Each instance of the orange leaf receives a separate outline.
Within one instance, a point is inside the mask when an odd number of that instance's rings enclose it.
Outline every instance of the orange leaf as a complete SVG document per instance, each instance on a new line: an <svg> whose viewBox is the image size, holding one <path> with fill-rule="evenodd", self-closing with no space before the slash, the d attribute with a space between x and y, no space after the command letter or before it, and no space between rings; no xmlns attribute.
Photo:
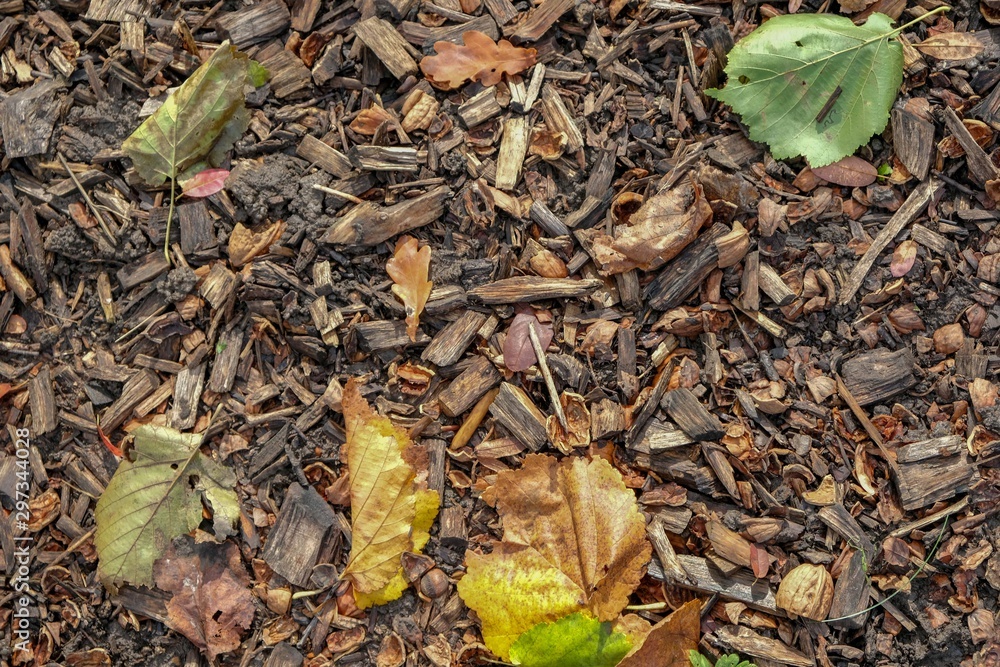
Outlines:
<svg viewBox="0 0 1000 667"><path fill-rule="evenodd" d="M688 651L697 650L700 637L700 601L696 599L688 602L652 627L641 646L619 663L618 667L689 667Z"/></svg>
<svg viewBox="0 0 1000 667"><path fill-rule="evenodd" d="M468 31L463 34L464 46L459 46L450 42L440 41L433 44L437 55L423 58L420 64L420 68L431 83L442 89L456 89L468 80L480 81L484 86L493 86L500 82L503 74L513 75L522 72L536 63L536 50L514 47L508 40L500 40L497 44L487 35L478 31Z"/></svg>
<svg viewBox="0 0 1000 667"><path fill-rule="evenodd" d="M373 106L359 112L349 126L352 130L360 134L370 136L374 135L380 126L387 121L392 120L392 115L380 106Z"/></svg>
<svg viewBox="0 0 1000 667"><path fill-rule="evenodd" d="M406 312L407 333L412 341L416 341L420 315L424 308L431 292L432 284L428 279L431 250L428 245L418 250L418 241L411 237L404 237L398 240L394 256L387 263L386 268L387 272L394 282L392 290L403 302Z"/></svg>

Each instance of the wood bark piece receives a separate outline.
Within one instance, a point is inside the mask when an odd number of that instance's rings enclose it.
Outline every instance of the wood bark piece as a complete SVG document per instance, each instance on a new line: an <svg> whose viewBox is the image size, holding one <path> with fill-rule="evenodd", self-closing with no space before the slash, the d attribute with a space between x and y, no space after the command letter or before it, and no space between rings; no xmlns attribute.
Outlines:
<svg viewBox="0 0 1000 667"><path fill-rule="evenodd" d="M198 409L204 384L205 369L207 365L203 363L193 367L185 367L177 376L174 389L173 406L168 418L168 425L180 431L185 431L194 427L198 414Z"/></svg>
<svg viewBox="0 0 1000 667"><path fill-rule="evenodd" d="M816 661L778 640L762 636L745 627L737 626L724 626L717 629L715 634L719 640L731 650L741 655L772 661L777 664L786 665L790 667L815 667Z"/></svg>
<svg viewBox="0 0 1000 667"><path fill-rule="evenodd" d="M513 116L506 121L498 155L495 181L497 189L504 190L512 190L520 178L521 170L529 142L530 128L527 118L522 116Z"/></svg>
<svg viewBox="0 0 1000 667"><path fill-rule="evenodd" d="M518 386L504 382L490 407L490 411L497 421L502 425L517 439L534 451L538 451L547 441L547 434L545 426L545 416L533 403L526 393Z"/></svg>
<svg viewBox="0 0 1000 667"><path fill-rule="evenodd" d="M214 224L204 200L178 206L176 212L179 225L181 249L188 261L194 263L204 263L198 259L205 260L210 259L218 256L218 241L215 233Z"/></svg>
<svg viewBox="0 0 1000 667"><path fill-rule="evenodd" d="M766 263L762 262L759 265L758 285L760 289L778 306L785 306L789 304L797 298L797 294L791 290L777 272L776 270Z"/></svg>
<svg viewBox="0 0 1000 667"><path fill-rule="evenodd" d="M502 378L498 370L486 357L477 356L466 370L453 380L449 386L438 395L438 401L443 412L450 417L456 417L466 412L485 394L500 382Z"/></svg>
<svg viewBox="0 0 1000 667"><path fill-rule="evenodd" d="M875 546L856 520L841 503L820 508L818 515L820 520L844 538L846 542L854 548L862 551L869 564L873 564L876 553Z"/></svg>
<svg viewBox="0 0 1000 667"><path fill-rule="evenodd" d="M32 306L37 297L37 293L29 280L14 262L8 245L4 244L0 246L0 273L11 292L26 306Z"/></svg>
<svg viewBox="0 0 1000 667"><path fill-rule="evenodd" d="M935 129L934 125L928 121L907 110L895 108L891 112L891 118L893 134L893 146L897 156L910 173L920 181L925 180L936 152L936 146L934 141Z"/></svg>
<svg viewBox="0 0 1000 667"><path fill-rule="evenodd" d="M925 209L938 185L938 180L929 178L916 187L910 194L903 204L880 231L850 274L841 292L840 299L840 304L846 304L851 301L865 279L868 273L882 252L897 235Z"/></svg>
<svg viewBox="0 0 1000 667"><path fill-rule="evenodd" d="M717 440L723 436L725 432L720 421L706 409L692 392L684 387L666 392L661 401L661 405L667 413L688 436L697 441L706 441Z"/></svg>
<svg viewBox="0 0 1000 667"><path fill-rule="evenodd" d="M215 393L222 394L228 392L232 389L236 376L243 345L244 330L237 325L223 332L215 348L216 352L208 385L209 390Z"/></svg>
<svg viewBox="0 0 1000 667"><path fill-rule="evenodd" d="M833 620L829 623L835 627L845 629L858 629L864 627L870 612L859 613L868 607L870 594L867 569L869 563L863 551L853 550L846 566L842 568L841 573L835 584L833 602L827 618L841 620Z"/></svg>
<svg viewBox="0 0 1000 667"><path fill-rule="evenodd" d="M91 0L84 18L94 21L103 22L123 22L133 20L137 17L143 17L152 15L152 4L146 0Z"/></svg>
<svg viewBox="0 0 1000 667"><path fill-rule="evenodd" d="M977 468L974 462L970 462L967 450L963 449L958 455L942 457L927 458L914 463L906 463L898 465L895 475L901 501L904 509L909 511L929 506L938 501L947 499L957 494L967 492L978 478Z"/></svg>
<svg viewBox="0 0 1000 667"><path fill-rule="evenodd" d="M155 373L148 370L140 370L125 383L118 398L104 413L101 418L101 426L104 431L109 434L119 427L131 414L134 408L161 385Z"/></svg>
<svg viewBox="0 0 1000 667"><path fill-rule="evenodd" d="M918 383L913 371L916 365L910 350L906 348L895 351L880 348L851 358L842 364L841 374L844 383L859 405L865 406L884 401L908 389Z"/></svg>
<svg viewBox="0 0 1000 667"><path fill-rule="evenodd" d="M660 562L664 580L671 584L681 584L694 585L695 581L685 571L666 533L663 520L655 517L647 527L647 535L655 550Z"/></svg>
<svg viewBox="0 0 1000 667"><path fill-rule="evenodd" d="M444 202L452 194L449 187L442 185L420 196L386 207L369 202L357 205L345 215L337 218L322 238L323 242L336 245L377 245L396 235L421 227L437 220L444 214Z"/></svg>
<svg viewBox="0 0 1000 667"><path fill-rule="evenodd" d="M654 418L646 429L641 441L637 443L634 449L639 452L652 454L695 444L696 440L683 431L677 428L672 428Z"/></svg>
<svg viewBox="0 0 1000 667"><path fill-rule="evenodd" d="M421 358L440 367L453 365L459 360L465 351L475 338L477 333L487 319L487 315L473 310L466 310L455 320L447 325L432 338L431 342L423 352Z"/></svg>
<svg viewBox="0 0 1000 667"><path fill-rule="evenodd" d="M264 41L285 31L290 24L291 15L287 6L282 0L263 0L255 5L219 15L217 21L219 28L239 49L244 50L253 45Z"/></svg>
<svg viewBox="0 0 1000 667"><path fill-rule="evenodd" d="M270 76L269 81L273 94L277 97L283 99L292 99L304 97L308 94L312 83L311 72L293 52L286 50L281 50L261 63L267 70Z"/></svg>
<svg viewBox="0 0 1000 667"><path fill-rule="evenodd" d="M942 113L946 126L964 150L969 174L981 187L985 187L987 183L1000 177L1000 171L995 167L987 154L979 145L951 107L945 106Z"/></svg>
<svg viewBox="0 0 1000 667"><path fill-rule="evenodd" d="M355 145L347 152L352 165L361 170L381 172L407 172L414 173L419 171L420 167L418 152L414 147L394 146Z"/></svg>
<svg viewBox="0 0 1000 667"><path fill-rule="evenodd" d="M29 395L32 420L32 434L40 436L48 433L56 427L56 405L49 365L41 368L38 373L31 381L29 385Z"/></svg>
<svg viewBox="0 0 1000 667"><path fill-rule="evenodd" d="M677 582L680 586L705 594L719 594L722 599L742 602L752 608L779 616L785 615L775 604L775 594L764 580L756 579L747 570L741 570L731 576L724 575L704 558L679 553L676 558L692 583ZM665 580L665 575L659 564L654 561L649 565L649 575L660 582Z"/></svg>
<svg viewBox="0 0 1000 667"><path fill-rule="evenodd" d="M493 282L470 290L469 294L486 304L505 304L587 296L603 286L603 281L598 279L575 279L543 278L535 276L518 276Z"/></svg>
<svg viewBox="0 0 1000 667"><path fill-rule="evenodd" d="M965 440L962 436L952 435L925 440L904 445L897 449L897 464L913 463L940 456L953 456L960 453L965 446Z"/></svg>
<svg viewBox="0 0 1000 667"><path fill-rule="evenodd" d="M417 74L418 70L417 63L411 55L409 46L406 42L390 23L376 17L372 17L354 24L353 30L358 39L381 61L386 68L396 79L403 80L408 76Z"/></svg>
<svg viewBox="0 0 1000 667"><path fill-rule="evenodd" d="M264 667L302 667L304 661L304 657L297 649L287 642L280 642L275 646L264 665Z"/></svg>
<svg viewBox="0 0 1000 667"><path fill-rule="evenodd" d="M535 41L542 37L557 20L564 14L574 8L576 4L575 0L548 0L529 11L523 20L517 23L505 26L504 34L518 42L528 42Z"/></svg>
<svg viewBox="0 0 1000 667"><path fill-rule="evenodd" d="M369 352L375 352L404 347L411 344L424 345L431 340L426 334L418 330L416 342L410 340L405 322L397 320L381 320L379 321L359 322L351 328L357 334L362 350Z"/></svg>
<svg viewBox="0 0 1000 667"><path fill-rule="evenodd" d="M154 251L123 267L116 274L122 289L127 292L135 287L150 281L167 272L171 267L161 251Z"/></svg>
<svg viewBox="0 0 1000 667"><path fill-rule="evenodd" d="M496 87L492 86L481 91L457 108L457 113L467 129L471 129L501 114L502 108L496 98Z"/></svg>
<svg viewBox="0 0 1000 667"><path fill-rule="evenodd" d="M353 167L347 156L312 135L305 135L295 151L298 156L311 162L339 178L346 178L351 174Z"/></svg>
<svg viewBox="0 0 1000 667"><path fill-rule="evenodd" d="M714 496L721 491L714 472L711 467L699 464L686 452L673 450L654 454L636 453L635 466L640 469L652 471L681 485L708 496Z"/></svg>
<svg viewBox="0 0 1000 667"><path fill-rule="evenodd" d="M263 560L277 573L296 586L304 587L308 585L311 572L319 559L329 532L336 520L333 510L312 486L304 487L293 483L289 487L275 524L271 529L262 556Z"/></svg>
<svg viewBox="0 0 1000 667"><path fill-rule="evenodd" d="M557 89L551 84L545 84L541 89L542 113L547 127L554 132L563 132L567 138L566 152L574 153L584 147L583 136L578 126L568 110Z"/></svg>
<svg viewBox="0 0 1000 667"><path fill-rule="evenodd" d="M59 105L57 101L57 91L63 86L59 81L40 79L29 88L15 93L0 102L0 129L3 135L5 153L8 158L16 158L43 154L48 152L50 139L55 125L58 119Z"/></svg>
<svg viewBox="0 0 1000 667"><path fill-rule="evenodd" d="M730 232L728 227L721 223L715 223L709 230L705 231L676 257L668 262L645 288L644 295L650 307L659 310L668 310L680 305L694 292L717 266L718 260L718 250L714 242Z"/></svg>

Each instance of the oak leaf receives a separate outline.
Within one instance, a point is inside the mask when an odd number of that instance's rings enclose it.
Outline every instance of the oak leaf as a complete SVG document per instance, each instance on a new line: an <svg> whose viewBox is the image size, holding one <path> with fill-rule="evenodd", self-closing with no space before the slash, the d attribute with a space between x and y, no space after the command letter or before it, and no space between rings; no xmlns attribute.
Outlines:
<svg viewBox="0 0 1000 667"><path fill-rule="evenodd" d="M442 89L456 89L469 80L479 81L484 87L493 86L500 82L504 73L511 75L517 74L536 64L536 49L515 47L507 40L494 41L487 35L478 31L468 31L463 34L464 47L443 40L433 44L437 55L423 58L420 63L420 68L431 83Z"/></svg>
<svg viewBox="0 0 1000 667"><path fill-rule="evenodd" d="M416 341L419 324L419 317L427 302L432 288L432 282L428 280L431 251L429 245L419 249L417 239L410 237L402 237L397 243L394 255L386 264L386 271L394 282L392 290L403 302L406 314L407 333L412 341Z"/></svg>
<svg viewBox="0 0 1000 667"><path fill-rule="evenodd" d="M165 556L156 562L156 586L162 590L174 594L167 603L167 625L187 638L214 661L217 655L235 650L240 647L242 631L252 626L255 611L253 596L249 589L250 580L242 564L238 547L229 541L221 544L210 542L195 544L187 538L186 543L176 550L172 544Z"/></svg>
<svg viewBox="0 0 1000 667"><path fill-rule="evenodd" d="M620 274L635 268L650 270L657 268L677 255L694 240L702 226L712 220L712 210L699 184L687 181L666 192L657 194L648 199L629 219L629 224L615 227L613 237L599 231L593 238L593 254L602 275Z"/></svg>
<svg viewBox="0 0 1000 667"><path fill-rule="evenodd" d="M696 599L688 602L652 627L639 648L625 658L617 667L689 667L688 652L697 649L700 637L700 601Z"/></svg>
<svg viewBox="0 0 1000 667"><path fill-rule="evenodd" d="M345 388L342 402L347 434L346 450L350 487L352 522L352 544L350 558L342 576L351 581L358 606L363 608L397 599L407 587L400 558L404 552L420 553L429 538L429 531L438 510L438 495L427 488L427 455L424 449L412 443L406 432L396 427L388 418L374 413L361 395L356 381L351 379Z"/></svg>
<svg viewBox="0 0 1000 667"><path fill-rule="evenodd" d="M526 457L521 469L501 472L483 499L495 502L504 526L503 540L486 556L469 551L466 557L467 573L458 583L459 596L480 616L485 644L497 655L507 660L512 643L523 633L542 622L552 622L572 613L586 611L600 621L615 620L639 582L652 550L645 536L645 524L632 491L626 488L622 475L605 460L566 459L561 462L550 456L532 454Z"/></svg>

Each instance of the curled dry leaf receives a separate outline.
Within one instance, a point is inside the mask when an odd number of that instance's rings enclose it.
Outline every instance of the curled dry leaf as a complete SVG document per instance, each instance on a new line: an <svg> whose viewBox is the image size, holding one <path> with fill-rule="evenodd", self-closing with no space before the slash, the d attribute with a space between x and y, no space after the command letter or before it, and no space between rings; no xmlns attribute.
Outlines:
<svg viewBox="0 0 1000 667"><path fill-rule="evenodd" d="M346 452L350 482L352 539L350 559L341 577L352 582L357 606L364 608L398 599L407 586L400 558L404 552L419 553L429 538L429 530L438 511L438 495L427 488L427 455L424 449L413 444L405 431L398 428L386 417L374 414L362 395L353 377L345 387L342 401L347 435Z"/></svg>
<svg viewBox="0 0 1000 667"><path fill-rule="evenodd" d="M939 33L913 46L922 53L941 60L966 60L978 56L984 49L984 45L974 34L965 32L949 32L945 33Z"/></svg>
<svg viewBox="0 0 1000 667"><path fill-rule="evenodd" d="M566 458L561 462L550 456L530 454L520 469L501 472L483 498L495 503L504 526L504 537L487 556L469 550L466 555L467 573L458 583L459 596L480 616L485 644L497 655L507 660L512 643L523 633L542 622L550 622L579 611L586 611L601 621L616 619L639 582L652 550L645 536L645 523L633 493L625 485L622 475L603 459Z"/></svg>
<svg viewBox="0 0 1000 667"><path fill-rule="evenodd" d="M591 417L583 396L570 392L563 392L560 397L560 402L569 428L568 432L564 429L556 415L549 415L546 420L546 430L551 441L562 453L568 454L575 448L587 447L591 441Z"/></svg>
<svg viewBox="0 0 1000 667"><path fill-rule="evenodd" d="M348 125L351 129L359 134L370 136L374 135L380 126L384 123L393 119L393 116L383 108L378 106L372 106L359 112L353 121Z"/></svg>
<svg viewBox="0 0 1000 667"><path fill-rule="evenodd" d="M870 185L877 180L878 172L876 168L868 162L855 156L849 156L825 166L812 168L812 173L829 182L846 187L862 187Z"/></svg>
<svg viewBox="0 0 1000 667"><path fill-rule="evenodd" d="M407 333L412 341L416 341L419 324L419 318L428 300L432 287L432 282L428 280L431 251L429 245L418 249L418 241L411 237L402 237L397 243L394 256L387 262L386 269L388 274L394 282L392 290L403 302L406 314Z"/></svg>
<svg viewBox="0 0 1000 667"><path fill-rule="evenodd" d="M518 372L525 371L538 361L529 335L529 326L534 326L540 345L543 350L548 346L552 339L554 334L551 324L542 324L536 317L530 308L519 313L515 316L507 333L503 348L504 365L512 372Z"/></svg>
<svg viewBox="0 0 1000 667"><path fill-rule="evenodd" d="M273 224L258 231L246 227L241 223L236 223L228 242L228 252L232 268L239 268L243 266L255 257L263 253L280 238L286 226L285 221L278 221Z"/></svg>
<svg viewBox="0 0 1000 667"><path fill-rule="evenodd" d="M776 595L776 603L778 607L784 609L792 614L818 621L826 620L833 602L834 590L833 580L826 568L821 565L803 564L790 571L782 580Z"/></svg>
<svg viewBox="0 0 1000 667"><path fill-rule="evenodd" d="M545 160L556 160L562 156L568 142L568 138L566 134L562 132L555 132L548 130L533 130L528 150L529 154L536 155Z"/></svg>
<svg viewBox="0 0 1000 667"><path fill-rule="evenodd" d="M504 73L511 75L520 73L535 64L537 50L515 47L507 39L495 42L487 35L478 31L468 31L463 34L464 47L445 41L435 42L434 47L438 55L422 58L420 68L432 84L443 89L454 89L471 80L480 82L484 86L493 86L500 82Z"/></svg>
<svg viewBox="0 0 1000 667"><path fill-rule="evenodd" d="M934 332L933 337L935 351L939 354L951 354L961 349L965 339L965 335L961 324L953 323L941 327Z"/></svg>
<svg viewBox="0 0 1000 667"><path fill-rule="evenodd" d="M639 648L619 663L619 667L689 667L688 652L697 649L700 637L701 621L701 602L696 599L688 602L652 627Z"/></svg>
<svg viewBox="0 0 1000 667"><path fill-rule="evenodd" d="M915 242L908 239L898 244L893 253L890 269L891 274L896 278L904 276L911 270L916 258L918 246Z"/></svg>
<svg viewBox="0 0 1000 667"><path fill-rule="evenodd" d="M225 181L231 172L226 169L205 169L189 179L179 181L185 196L196 198L203 198L219 192L224 189Z"/></svg>
<svg viewBox="0 0 1000 667"><path fill-rule="evenodd" d="M252 626L255 610L253 598L249 588L250 580L242 563L238 547L229 541L219 544L208 542L195 544L189 538L177 550L172 543L165 556L156 562L156 586L173 595L167 603L167 625L187 638L214 661L217 655L236 650L240 645L242 632Z"/></svg>
<svg viewBox="0 0 1000 667"><path fill-rule="evenodd" d="M687 181L666 192L655 195L645 202L640 209L630 216L628 225L616 226L612 237L599 231L593 238L593 254L603 275L619 274L635 268L653 270L679 254L685 247L695 239L701 227L712 219L712 209L703 194L701 186L691 181Z"/></svg>

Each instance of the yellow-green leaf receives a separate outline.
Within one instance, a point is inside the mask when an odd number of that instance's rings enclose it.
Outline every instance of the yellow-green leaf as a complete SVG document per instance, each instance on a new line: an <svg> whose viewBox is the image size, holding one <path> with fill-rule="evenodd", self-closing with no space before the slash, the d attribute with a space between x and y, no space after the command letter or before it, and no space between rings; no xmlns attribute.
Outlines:
<svg viewBox="0 0 1000 667"><path fill-rule="evenodd" d="M615 667L630 650L632 645L626 635L613 631L611 622L603 623L581 613L576 613L553 622L540 624L521 635L511 648L510 653L512 663L526 667Z"/></svg>
<svg viewBox="0 0 1000 667"><path fill-rule="evenodd" d="M259 67L253 68L250 59L226 41L124 142L122 148L131 159L140 177L152 186L177 177L191 167L218 166L249 124L249 114L246 109L244 89L260 79Z"/></svg>
<svg viewBox="0 0 1000 667"><path fill-rule="evenodd" d="M185 434L168 427L145 425L134 430L134 460L123 459L97 505L95 543L99 559L98 573L103 583L112 591L125 583L153 586L153 562L162 556L172 540L195 529L201 523L203 506L207 504L214 513L214 528L217 536L222 537L232 534L232 528L239 516L238 500L233 488L237 480L233 472L200 452L202 437L196 434Z"/></svg>
<svg viewBox="0 0 1000 667"><path fill-rule="evenodd" d="M374 414L352 378L345 388L342 402L347 433L347 455L352 513L352 548L348 564L342 576L353 583L357 604L362 608L391 601L399 597L407 586L402 574L401 555L405 552L419 552L427 542L429 530L438 511L438 495L426 489L427 467L426 451L412 443L406 433L394 426L388 418Z"/></svg>
<svg viewBox="0 0 1000 667"><path fill-rule="evenodd" d="M638 509L634 493L626 487L620 473L604 460L565 459L561 462L550 456L528 455L521 469L501 472L495 485L483 498L495 499L504 527L504 538L487 556L468 551L466 559L467 573L457 584L461 598L480 616L485 645L502 658L508 658L511 645L521 634L541 622L551 622L572 613L587 610L600 621L614 620L639 582L652 550L645 536L645 522Z"/></svg>

